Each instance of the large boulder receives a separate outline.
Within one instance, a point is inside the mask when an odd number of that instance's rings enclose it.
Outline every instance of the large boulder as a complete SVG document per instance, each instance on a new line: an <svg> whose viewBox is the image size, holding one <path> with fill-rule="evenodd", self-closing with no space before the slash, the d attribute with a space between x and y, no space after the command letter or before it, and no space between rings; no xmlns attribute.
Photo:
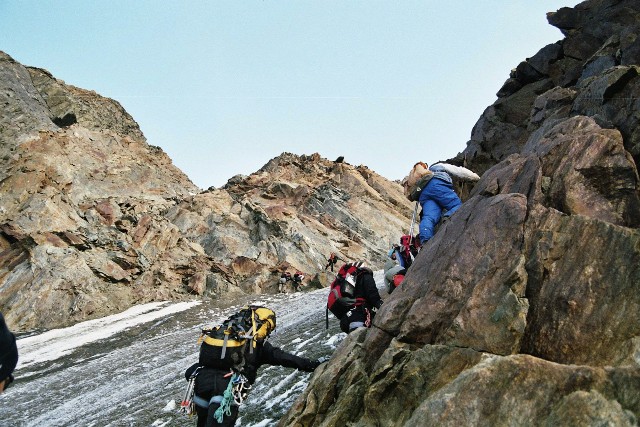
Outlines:
<svg viewBox="0 0 640 427"><path fill-rule="evenodd" d="M471 191L467 201L421 250L402 284L384 303L371 327L349 334L329 363L319 369L308 388L279 423L283 426L374 425L394 426L525 425L636 425L640 419L640 225L640 182L637 169L638 66L636 40L640 34L639 5L636 1L593 0L549 15L549 21L563 30L567 38L520 64L500 92L500 97L480 118L465 152L451 160L485 173Z"/></svg>

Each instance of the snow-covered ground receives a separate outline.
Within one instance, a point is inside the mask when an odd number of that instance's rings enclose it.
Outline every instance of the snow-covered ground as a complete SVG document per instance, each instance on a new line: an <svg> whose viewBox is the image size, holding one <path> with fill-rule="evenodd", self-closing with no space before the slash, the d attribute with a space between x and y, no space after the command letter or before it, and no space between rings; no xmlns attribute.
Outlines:
<svg viewBox="0 0 640 427"><path fill-rule="evenodd" d="M176 412L186 386L183 371L198 360L197 340L203 327L217 324L246 304L251 303L266 305L277 313L277 328L269 341L286 351L313 359L331 354L346 335L339 330L338 321L330 314L330 328L325 330L325 312L327 289L313 291L239 299L233 306L217 307L212 303L152 303L138 306L119 314L24 338L17 340L20 358L15 382L0 398L0 426L151 426L157 427L195 425L195 418L189 419ZM261 369L247 401L241 408L238 425L259 427L274 426L307 385L311 374L280 367L266 366ZM382 272L376 272L376 282L382 287Z"/></svg>
<svg viewBox="0 0 640 427"><path fill-rule="evenodd" d="M67 328L53 330L37 335L18 340L20 358L17 369L23 369L35 364L47 361L53 361L73 352L77 347L106 339L126 329L153 321L153 320L184 311L200 303L195 301L173 304L162 302L152 303L136 306L124 312L103 318L84 322Z"/></svg>

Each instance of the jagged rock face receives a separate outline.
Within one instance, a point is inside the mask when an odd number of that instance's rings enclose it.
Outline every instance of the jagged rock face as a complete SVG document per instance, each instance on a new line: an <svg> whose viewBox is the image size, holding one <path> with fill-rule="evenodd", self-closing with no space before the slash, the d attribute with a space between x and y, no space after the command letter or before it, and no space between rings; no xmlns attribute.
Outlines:
<svg viewBox="0 0 640 427"><path fill-rule="evenodd" d="M0 96L4 110L0 120L1 155L0 258L0 308L15 331L68 325L76 321L120 311L136 303L187 296L196 275L203 271L214 277L229 279L201 247L183 238L178 228L165 218L164 213L180 199L198 190L160 149L148 145L135 122L116 102L65 84L43 70L26 68L2 53L0 57Z"/></svg>
<svg viewBox="0 0 640 427"><path fill-rule="evenodd" d="M544 120L552 117L563 118L580 115L593 117L604 127L618 129L623 136L625 149L634 157L636 163L640 162L640 132L637 126L640 116L636 98L640 90L640 78L637 73L640 62L640 6L636 0L592 0L581 3L574 8L563 8L547 15L549 22L563 32L565 39L545 47L536 54L519 64L497 94L499 98L492 106L488 107L474 127L466 149L456 159L459 164L464 162L475 171L483 172L512 154L519 153L533 131L539 128Z"/></svg>
<svg viewBox="0 0 640 427"><path fill-rule="evenodd" d="M60 127L67 127L75 123L87 129L99 131L110 130L119 135L126 136L136 140L145 139L137 124L129 114L118 103L100 96L94 92L67 85L56 79L46 70L30 67L28 69L33 84L47 105L52 121Z"/></svg>
<svg viewBox="0 0 640 427"><path fill-rule="evenodd" d="M637 425L640 418L640 183L637 168L637 99L640 23L640 4L624 1L588 1L548 16L550 22L562 29L567 37L522 63L501 90L500 99L482 114L466 150L454 160L484 172L465 203L422 249L402 284L383 305L371 327L349 335L279 425L442 426L487 425Z"/></svg>
<svg viewBox="0 0 640 427"><path fill-rule="evenodd" d="M318 154L303 156L285 153L273 159L257 172L247 177L236 176L222 189L211 189L181 203L167 212L167 217L180 228L185 235L202 246L207 254L224 263L238 279L239 287L248 292L271 292L277 290L277 281L282 270L300 270L308 277L317 275L320 282L326 284L332 279L324 270L328 254L335 251L342 260L366 260L374 266L381 267L390 242L397 242L403 231L408 229L411 206L403 196L400 185L389 181L363 166L354 167L347 163L335 163L321 158ZM204 293L215 295L215 289L206 289Z"/></svg>
<svg viewBox="0 0 640 427"><path fill-rule="evenodd" d="M0 195L0 309L14 331L65 326L75 322L120 311L138 303L199 297L230 298L242 293L274 292L281 270L300 270L317 286L327 285L332 276L323 270L329 252L338 252L343 259L365 259L380 264L387 249L409 226L410 208L399 185L383 178L364 167L354 167L346 163L335 164L319 157L285 154L270 161L264 168L248 177L234 177L225 188L200 192L159 147L148 145L137 124L117 102L57 80L45 70L25 67L0 51L0 102L4 108L0 120Z"/></svg>

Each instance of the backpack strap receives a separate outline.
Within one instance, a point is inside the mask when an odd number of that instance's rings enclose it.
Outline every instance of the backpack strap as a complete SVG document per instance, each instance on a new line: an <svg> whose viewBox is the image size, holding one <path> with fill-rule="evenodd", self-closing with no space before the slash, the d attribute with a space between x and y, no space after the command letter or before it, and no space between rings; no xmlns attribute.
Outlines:
<svg viewBox="0 0 640 427"><path fill-rule="evenodd" d="M229 334L231 333L231 328L233 324L233 321L231 321L228 326L228 327L224 332L224 337L222 349L221 354L221 359L225 359L224 358L226 354L226 351L229 338Z"/></svg>
<svg viewBox="0 0 640 427"><path fill-rule="evenodd" d="M220 403L224 400L222 395L216 395L212 397L209 401L194 394L193 398L193 402L198 406L202 408L208 408L211 404L216 403Z"/></svg>

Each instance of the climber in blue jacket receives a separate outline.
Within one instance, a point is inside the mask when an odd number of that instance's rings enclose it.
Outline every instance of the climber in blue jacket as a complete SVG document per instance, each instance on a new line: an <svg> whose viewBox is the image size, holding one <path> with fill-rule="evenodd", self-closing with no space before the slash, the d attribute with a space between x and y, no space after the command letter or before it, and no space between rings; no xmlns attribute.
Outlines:
<svg viewBox="0 0 640 427"><path fill-rule="evenodd" d="M421 192L418 200L422 209L421 218L419 226L419 236L421 244L424 244L433 237L436 226L442 217L448 218L459 209L462 203L460 199L454 190L453 181L446 169L452 165L436 164L427 168L434 174Z"/></svg>

